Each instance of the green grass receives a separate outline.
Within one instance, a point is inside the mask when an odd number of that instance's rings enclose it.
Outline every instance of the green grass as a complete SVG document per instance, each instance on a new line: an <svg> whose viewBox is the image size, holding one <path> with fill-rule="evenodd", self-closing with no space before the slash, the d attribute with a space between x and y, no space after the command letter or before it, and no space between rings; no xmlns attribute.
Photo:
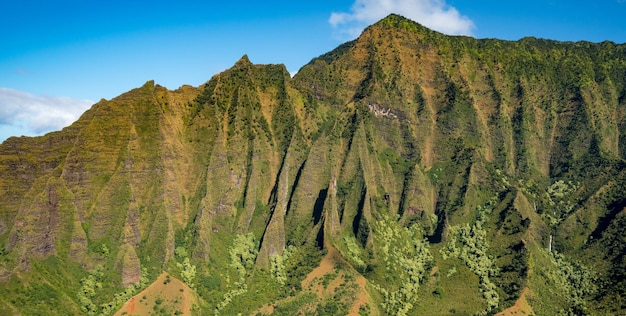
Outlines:
<svg viewBox="0 0 626 316"><path fill-rule="evenodd" d="M624 187L626 76L625 46L612 43L567 43L531 38L513 41L444 36L394 14L366 30L361 37L309 62L292 80L283 65L254 65L245 57L201 87L169 91L150 82L113 100L99 102L79 121L63 131L36 138L12 138L0 146L0 275L12 274L0 286L0 314L81 314L76 295L89 271L102 265L101 287L92 300L99 305L113 300L121 285L120 265L134 247L141 265L153 279L163 268L189 282L207 303L201 313L210 314L226 298L223 314L252 313L267 304L275 304L276 314L345 314L353 292L349 285L320 299L299 284L319 263L324 253L312 245L322 241L337 248L347 262L366 277L371 301L363 313L396 313L406 307L413 314L433 315L491 313L513 305L523 287L530 288L529 304L539 315L554 315L574 305L578 314L623 310L623 244L620 212L624 205ZM237 265L231 256L238 236L254 236L248 252L265 254L258 261ZM283 258L284 280L267 266L267 254L293 245L293 254ZM83 236L80 227L86 232L86 251L71 259L72 240ZM554 248L564 255L555 259L543 249L550 234L554 236ZM460 254L444 259L440 250L454 241ZM598 298L589 285L594 279L585 267L599 271ZM489 215L478 208L496 195ZM327 288L349 268L326 277ZM368 109L375 106L394 115L377 116ZM497 306L485 298L487 291L500 297Z"/></svg>

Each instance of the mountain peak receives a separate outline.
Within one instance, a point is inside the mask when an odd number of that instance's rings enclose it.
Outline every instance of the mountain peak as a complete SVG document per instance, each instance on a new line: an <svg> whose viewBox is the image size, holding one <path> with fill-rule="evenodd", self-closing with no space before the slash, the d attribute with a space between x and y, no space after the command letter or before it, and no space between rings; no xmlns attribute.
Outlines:
<svg viewBox="0 0 626 316"><path fill-rule="evenodd" d="M371 26L376 27L380 27L400 29L405 29L413 31L419 33L427 33L436 32L429 28L417 22L403 16L393 13L387 16Z"/></svg>
<svg viewBox="0 0 626 316"><path fill-rule="evenodd" d="M403 16L395 13L391 13L384 18L379 21L378 23L385 22L383 23L396 22L400 22L405 21L414 22L414 21Z"/></svg>
<svg viewBox="0 0 626 316"><path fill-rule="evenodd" d="M234 64L237 65L250 65L252 64L247 54L245 54Z"/></svg>
<svg viewBox="0 0 626 316"><path fill-rule="evenodd" d="M140 315L149 307L171 314L174 300L194 293L174 278L195 286L197 314L257 314L272 306L289 314L320 313L344 314L363 308L372 315L518 314L610 314L626 309L624 283L626 180L626 45L552 42L527 38L517 42L448 36L393 13L368 28L361 36L308 63L292 80L283 64L252 64L246 54L200 87L170 91L150 81L109 101L98 102L69 127L42 137L10 138L0 145L0 311L0 315L112 314L112 310L166 269L173 273L169 293L150 297L153 287L130 301ZM335 291L307 277L314 276L342 291ZM170 282L157 279L159 289Z"/></svg>
<svg viewBox="0 0 626 316"><path fill-rule="evenodd" d="M149 80L145 82L142 86L142 88L154 88L155 86L155 81L153 80Z"/></svg>

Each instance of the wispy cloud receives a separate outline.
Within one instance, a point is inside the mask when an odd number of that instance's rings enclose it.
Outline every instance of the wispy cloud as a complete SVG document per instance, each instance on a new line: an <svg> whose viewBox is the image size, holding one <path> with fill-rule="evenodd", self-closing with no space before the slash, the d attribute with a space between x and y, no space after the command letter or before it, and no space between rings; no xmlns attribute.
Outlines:
<svg viewBox="0 0 626 316"><path fill-rule="evenodd" d="M451 35L471 35L474 24L468 17L461 15L457 9L446 4L445 0L355 0L349 13L341 12L333 12L329 19L329 23L343 34L353 38L358 36L364 27L377 21L392 13L401 15L418 22L432 29Z"/></svg>
<svg viewBox="0 0 626 316"><path fill-rule="evenodd" d="M87 109L94 103L90 100L80 100L67 97L53 96L40 96L8 88L0 88L0 124L6 129L16 131L22 131L24 135L40 135L53 130L58 130L72 123ZM0 138L5 138L11 135L0 135Z"/></svg>

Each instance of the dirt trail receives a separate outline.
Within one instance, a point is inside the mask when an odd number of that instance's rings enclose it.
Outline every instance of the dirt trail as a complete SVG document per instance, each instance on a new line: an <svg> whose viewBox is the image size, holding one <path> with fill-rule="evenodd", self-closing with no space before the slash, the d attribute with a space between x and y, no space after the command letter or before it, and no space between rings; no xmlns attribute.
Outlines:
<svg viewBox="0 0 626 316"><path fill-rule="evenodd" d="M514 305L503 311L495 315L498 316L502 316L523 315L534 315L532 308L527 301L527 296L530 295L530 291L526 286L522 291L520 296Z"/></svg>
<svg viewBox="0 0 626 316"><path fill-rule="evenodd" d="M319 278L326 274L332 273L337 263L342 262L341 258L337 252L335 248L325 245L329 252L322 259L319 266L309 273L306 277L301 283L302 287L304 288L308 287L315 278Z"/></svg>

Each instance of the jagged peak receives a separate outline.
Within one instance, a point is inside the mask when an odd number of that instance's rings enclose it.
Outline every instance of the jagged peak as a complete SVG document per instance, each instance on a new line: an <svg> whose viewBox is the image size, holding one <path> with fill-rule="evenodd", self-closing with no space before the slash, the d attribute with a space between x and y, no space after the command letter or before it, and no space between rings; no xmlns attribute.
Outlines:
<svg viewBox="0 0 626 316"><path fill-rule="evenodd" d="M153 80L150 80L146 81L142 87L143 88L151 88L155 87L155 81Z"/></svg>
<svg viewBox="0 0 626 316"><path fill-rule="evenodd" d="M235 64L235 66L247 66L252 65L251 60L250 62L249 58L247 54L244 54Z"/></svg>
<svg viewBox="0 0 626 316"><path fill-rule="evenodd" d="M243 67L253 66L256 68L261 69L269 67L275 67L277 66L283 68L284 71L288 73L286 66L283 64L255 64L251 62L247 54L244 54L233 66L232 68L236 68Z"/></svg>
<svg viewBox="0 0 626 316"><path fill-rule="evenodd" d="M237 60L233 66L219 74L216 76L228 76L238 71L246 71L251 73L268 72L276 72L276 69L280 69L283 74L289 78L292 78L289 72L284 64L255 64L250 61L247 54L245 54L238 60Z"/></svg>

